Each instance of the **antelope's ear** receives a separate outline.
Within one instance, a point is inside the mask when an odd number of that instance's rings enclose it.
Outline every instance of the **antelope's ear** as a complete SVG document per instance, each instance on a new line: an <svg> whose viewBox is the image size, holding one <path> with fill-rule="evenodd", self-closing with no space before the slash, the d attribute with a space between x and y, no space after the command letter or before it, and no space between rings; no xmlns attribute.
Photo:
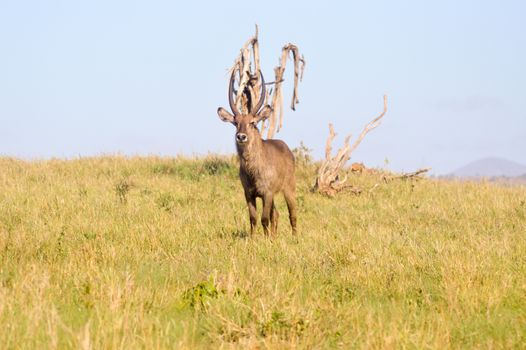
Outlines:
<svg viewBox="0 0 526 350"><path fill-rule="evenodd" d="M218 114L220 118L223 122L227 122L234 123L234 115L233 115L223 108L221 107L219 107L217 111Z"/></svg>
<svg viewBox="0 0 526 350"><path fill-rule="evenodd" d="M273 110L269 105L265 105L258 113L256 118L257 122L262 121L263 121L269 118Z"/></svg>

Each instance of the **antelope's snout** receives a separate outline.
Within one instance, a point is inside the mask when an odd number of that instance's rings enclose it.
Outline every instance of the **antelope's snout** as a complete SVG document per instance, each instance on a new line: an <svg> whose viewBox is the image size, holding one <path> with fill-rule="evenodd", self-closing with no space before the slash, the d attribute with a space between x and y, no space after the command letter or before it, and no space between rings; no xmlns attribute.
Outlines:
<svg viewBox="0 0 526 350"><path fill-rule="evenodd" d="M246 134L241 132L236 134L236 141L239 143L246 143L248 140L248 138Z"/></svg>

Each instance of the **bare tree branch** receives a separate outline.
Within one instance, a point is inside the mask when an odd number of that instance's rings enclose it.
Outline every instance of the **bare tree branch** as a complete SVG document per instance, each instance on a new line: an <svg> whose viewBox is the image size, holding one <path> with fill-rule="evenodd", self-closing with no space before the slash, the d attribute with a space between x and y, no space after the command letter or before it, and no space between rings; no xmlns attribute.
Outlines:
<svg viewBox="0 0 526 350"><path fill-rule="evenodd" d="M380 125L382 121L382 119L385 114L387 110L387 97L385 94L383 98L384 106L383 111L379 116L374 119L368 124L365 126L362 132L349 151L349 156L358 146L364 138L366 134Z"/></svg>
<svg viewBox="0 0 526 350"><path fill-rule="evenodd" d="M395 176L388 176L384 175L383 180L387 183L393 180L399 179L404 180L417 180L422 179L424 174L428 172L432 168L422 168L412 172L403 173Z"/></svg>
<svg viewBox="0 0 526 350"><path fill-rule="evenodd" d="M254 103L259 100L261 92L261 80L259 75L260 65L258 34L258 26L256 25L255 35L246 41L240 51L240 53L229 72L235 72L238 80L238 86L235 99L235 103L238 109L242 113L249 113ZM266 85L274 84L274 89L267 90L266 101L271 101L272 112L267 121L262 122L261 127L262 135L267 132L267 139L271 139L283 127L283 105L282 84L284 80L283 76L285 71L287 60L291 51L294 62L294 87L291 105L291 109L294 110L297 103L299 103L298 92L298 84L302 79L305 66L305 60L303 56L300 56L297 46L289 43L282 48L280 63L274 70L275 78L274 82L266 83Z"/></svg>
<svg viewBox="0 0 526 350"><path fill-rule="evenodd" d="M427 173L432 168L422 168L413 172L405 173L400 176L399 177L399 178L404 179L416 178L420 178L422 174Z"/></svg>
<svg viewBox="0 0 526 350"><path fill-rule="evenodd" d="M352 152L356 149L365 137L367 133L379 126L387 110L387 97L384 95L384 105L383 112L364 127L358 138L351 147L349 143L351 135L346 136L344 144L333 158L332 153L332 143L337 134L334 131L333 125L329 122L329 135L326 143L325 152L325 159L319 169L315 184L313 190L332 197L337 193L353 186L346 184L347 177L341 179L340 176L346 163L351 157Z"/></svg>
<svg viewBox="0 0 526 350"><path fill-rule="evenodd" d="M294 65L294 86L291 104L291 109L295 111L295 105L299 103L298 92L298 88L299 80L302 81L305 65L305 61L304 57L300 57L298 47L289 43L282 48L282 52L280 66L274 68L275 78L275 88L271 105L273 111L270 117L268 133L267 134L267 139L273 138L276 132L279 132L283 124L283 98L281 85L284 80L283 77L286 67L287 60L291 52L293 57ZM277 124L278 120L279 118L279 124Z"/></svg>

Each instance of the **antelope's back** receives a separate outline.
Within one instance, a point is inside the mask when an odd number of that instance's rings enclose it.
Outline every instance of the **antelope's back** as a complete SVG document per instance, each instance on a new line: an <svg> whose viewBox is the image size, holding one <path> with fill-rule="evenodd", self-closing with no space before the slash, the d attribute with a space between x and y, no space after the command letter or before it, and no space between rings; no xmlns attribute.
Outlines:
<svg viewBox="0 0 526 350"><path fill-rule="evenodd" d="M284 141L275 139L268 140L263 140L267 152L267 156L271 159L272 164L279 169L280 176L294 175L294 164L295 160L292 152Z"/></svg>

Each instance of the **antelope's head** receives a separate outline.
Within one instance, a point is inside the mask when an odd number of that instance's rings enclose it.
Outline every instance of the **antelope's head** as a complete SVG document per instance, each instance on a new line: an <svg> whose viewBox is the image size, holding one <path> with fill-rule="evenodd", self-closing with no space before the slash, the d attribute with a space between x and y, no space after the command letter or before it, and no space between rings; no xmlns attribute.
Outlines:
<svg viewBox="0 0 526 350"><path fill-rule="evenodd" d="M222 121L232 123L236 128L235 140L238 146L243 146L251 144L256 140L260 140L261 136L257 127L257 123L267 119L270 115L273 109L268 105L262 108L266 94L264 78L261 72L261 92L259 101L254 105L252 107L248 114L244 114L240 113L236 106L233 95L234 89L235 76L233 71L229 85L229 102L233 115L222 107L218 108L217 113Z"/></svg>

